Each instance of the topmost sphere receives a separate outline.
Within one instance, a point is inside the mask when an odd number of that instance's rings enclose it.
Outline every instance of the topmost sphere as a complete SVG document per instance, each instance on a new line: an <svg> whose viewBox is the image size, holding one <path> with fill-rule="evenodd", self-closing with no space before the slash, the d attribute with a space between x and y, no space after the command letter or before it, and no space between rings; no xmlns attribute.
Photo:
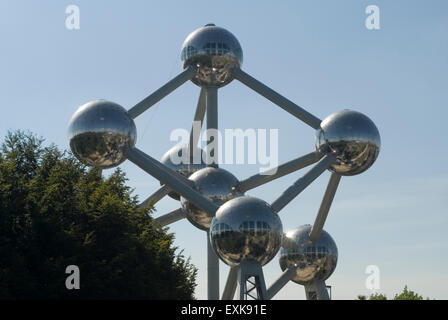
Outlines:
<svg viewBox="0 0 448 320"><path fill-rule="evenodd" d="M189 34L182 46L181 57L184 69L192 65L198 68L197 72L191 81L200 86L215 86L220 87L230 83L233 79L231 69L242 66L243 54L240 44L234 35L225 29L218 27L213 24L209 24L196 30Z"/></svg>
<svg viewBox="0 0 448 320"><path fill-rule="evenodd" d="M371 119L361 113L350 110L343 110L332 114L322 121L319 129L316 134L316 148L322 152L327 153L333 153L336 157L336 162L331 166L331 170L342 175L349 176L361 173L368 169L375 161L379 153L381 142L379 131Z"/></svg>

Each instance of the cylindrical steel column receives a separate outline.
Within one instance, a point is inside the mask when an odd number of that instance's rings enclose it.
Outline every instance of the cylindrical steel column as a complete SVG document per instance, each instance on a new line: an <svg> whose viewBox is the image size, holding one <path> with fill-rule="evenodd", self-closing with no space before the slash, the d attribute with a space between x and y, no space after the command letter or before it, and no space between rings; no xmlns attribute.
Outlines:
<svg viewBox="0 0 448 320"><path fill-rule="evenodd" d="M207 165L216 167L219 165L218 161L218 157L219 147L218 142L213 139L217 139L218 121L218 104L217 87L206 87L206 111L207 117L206 122L207 126L207 130L206 134L207 138Z"/></svg>
<svg viewBox="0 0 448 320"><path fill-rule="evenodd" d="M207 231L207 263L208 289L207 294L208 300L219 300L219 259L215 253L210 242L209 233Z"/></svg>

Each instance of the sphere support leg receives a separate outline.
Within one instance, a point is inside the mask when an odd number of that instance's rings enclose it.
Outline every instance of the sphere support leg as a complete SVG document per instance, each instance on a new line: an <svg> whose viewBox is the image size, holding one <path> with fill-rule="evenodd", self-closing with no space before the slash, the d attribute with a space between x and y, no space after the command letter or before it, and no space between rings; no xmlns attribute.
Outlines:
<svg viewBox="0 0 448 320"><path fill-rule="evenodd" d="M206 96L207 128L207 157L206 162L208 166L218 167L219 161L219 141L215 141L218 137L218 102L217 87L206 87Z"/></svg>
<svg viewBox="0 0 448 320"><path fill-rule="evenodd" d="M218 119L218 104L217 87L207 87L205 90L205 97L207 118L206 119L207 133L207 155L206 162L208 166L218 167L218 157L219 141L215 141L212 139L217 139ZM208 268L208 300L219 300L219 258L215 253L210 242L209 232L207 235Z"/></svg>
<svg viewBox="0 0 448 320"><path fill-rule="evenodd" d="M207 268L208 284L207 282L208 288L208 300L219 300L219 258L215 253L210 242L209 232L207 232Z"/></svg>
<svg viewBox="0 0 448 320"><path fill-rule="evenodd" d="M257 262L249 261L243 261L240 265L238 271L238 278L240 290L240 300L265 300L267 295L266 294L266 287L263 273L261 265Z"/></svg>
<svg viewBox="0 0 448 320"><path fill-rule="evenodd" d="M317 280L305 285L305 289L306 295L307 300L330 300L330 298L324 281L320 280Z"/></svg>

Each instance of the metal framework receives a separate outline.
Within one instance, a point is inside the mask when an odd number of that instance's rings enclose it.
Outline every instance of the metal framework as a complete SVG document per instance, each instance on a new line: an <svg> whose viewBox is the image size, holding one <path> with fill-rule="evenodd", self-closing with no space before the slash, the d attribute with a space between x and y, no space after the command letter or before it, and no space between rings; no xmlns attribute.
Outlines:
<svg viewBox="0 0 448 320"><path fill-rule="evenodd" d="M331 236L322 231L342 175L354 175L366 170L376 159L379 149L379 140L373 131L367 132L365 141L357 134L344 134L344 122L357 123L353 119L345 121L346 117L357 117L367 123L359 114L332 115L323 121L254 78L240 68L242 60L234 60L241 53L236 49L232 52L232 39L222 35L223 29L209 24L192 34L197 37L210 37L217 37L222 48L229 47L229 51L216 52L206 51L209 56L218 56L227 58L227 64L218 72L216 68L211 71L204 66L203 60L188 60L189 54L194 51L194 46L187 43L183 52L184 70L150 95L125 112L131 121L149 109L155 104L189 80L201 86L190 136L189 148L191 157L199 141L199 130L202 126L206 114L207 142L207 166L218 169L217 142L209 132L218 129L218 88L235 79L275 104L312 128L318 131L317 149L268 171L239 181L235 189L243 193L286 175L312 165L312 167L270 204L270 210L276 215L326 170L332 170L331 175L314 223L305 233L298 233L292 244L307 236L313 245L324 248L322 252L313 255L321 255L320 260L328 260L333 271L336 265L337 254L328 249L331 245ZM76 156L90 165L101 169L114 166L127 159L161 182L162 186L139 205L143 207L153 205L172 192L177 193L213 218L222 205L199 193L192 180L153 158L137 148L131 142L119 147L120 154L114 153L114 157L122 159L111 164L110 157L111 152L104 157L103 164L99 164L97 156L83 155L76 141L82 126L76 113L72 119L70 130L70 144ZM221 298L225 300L233 299L239 285L240 299L271 299L291 280L304 285L307 299L329 299L324 280L330 275L315 274L313 279L302 279L300 264L292 259L290 253L297 257L300 252L282 242L283 273L270 287L266 288L262 268L262 262L243 258L239 263L230 264L229 274ZM213 236L211 229L206 229L207 247L208 299L216 300L220 298L219 281L219 257L212 241ZM154 218L155 225L166 226L187 217L185 210L181 208ZM322 263L314 259L307 253L301 253L307 263ZM97 131L117 134L118 130L114 131L108 127ZM204 30L211 30L211 35L203 36ZM280 249L278 244L272 256ZM359 131L364 132L365 124ZM127 131L126 137L133 135ZM332 260L326 256L332 254ZM86 143L86 139L79 143Z"/></svg>

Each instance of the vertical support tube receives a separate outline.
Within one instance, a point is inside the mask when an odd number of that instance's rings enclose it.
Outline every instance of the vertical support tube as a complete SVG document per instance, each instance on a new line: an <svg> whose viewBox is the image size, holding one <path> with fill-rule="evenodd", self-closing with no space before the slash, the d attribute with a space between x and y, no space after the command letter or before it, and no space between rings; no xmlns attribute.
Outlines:
<svg viewBox="0 0 448 320"><path fill-rule="evenodd" d="M206 87L206 109L207 117L206 121L207 125L207 133L206 131L207 139L207 157L206 161L208 166L218 167L219 151L219 141L214 141L218 139L218 133L217 135L218 125L218 104L217 87Z"/></svg>
<svg viewBox="0 0 448 320"><path fill-rule="evenodd" d="M306 296L307 300L329 300L330 298L324 281L322 280L315 280L310 283L306 284L305 287Z"/></svg>
<svg viewBox="0 0 448 320"><path fill-rule="evenodd" d="M263 271L260 263L253 261L242 261L239 266L238 271L238 280L240 288L240 300L249 300L249 298L256 300L265 300L267 295L266 292L266 288Z"/></svg>
<svg viewBox="0 0 448 320"><path fill-rule="evenodd" d="M197 107L196 109L192 126L190 133L189 147L190 153L190 161L193 160L198 143L201 130L206 110L206 99L205 90L206 89L202 88L199 97Z"/></svg>
<svg viewBox="0 0 448 320"><path fill-rule="evenodd" d="M217 134L218 124L218 104L217 87L205 87L206 114L207 114L206 122L207 132L206 130L207 142L207 155L206 162L208 166L218 167L218 155L219 143ZM215 253L210 242L209 231L207 234L208 270L208 300L219 300L219 259Z"/></svg>
<svg viewBox="0 0 448 320"><path fill-rule="evenodd" d="M207 264L208 286L208 300L219 300L219 259L215 253L210 242L209 231L207 231Z"/></svg>

